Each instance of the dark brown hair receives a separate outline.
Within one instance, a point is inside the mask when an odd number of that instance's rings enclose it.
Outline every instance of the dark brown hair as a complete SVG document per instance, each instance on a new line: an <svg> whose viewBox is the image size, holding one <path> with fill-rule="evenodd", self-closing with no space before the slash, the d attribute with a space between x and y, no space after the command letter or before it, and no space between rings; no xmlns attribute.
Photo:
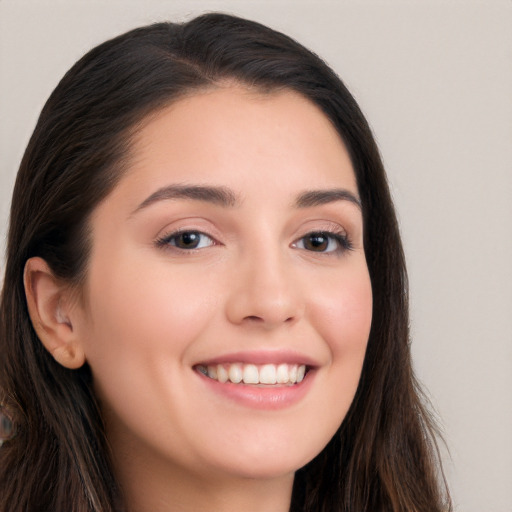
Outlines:
<svg viewBox="0 0 512 512"><path fill-rule="evenodd" d="M15 435L0 448L0 511L105 512L124 509L110 461L101 416L92 389L90 368L70 370L58 365L38 340L28 316L23 284L23 269L28 257L42 256L56 276L79 288L86 276L90 242L88 220L92 211L115 187L130 156L130 139L145 116L187 94L231 80L266 93L284 88L296 91L317 105L333 123L351 155L363 208L365 250L373 291L373 322L358 391L346 418L325 450L296 474L291 509L296 512L412 512L439 512L451 509L439 465L434 426L412 372L408 333L407 278L398 227L379 153L366 121L355 101L338 77L321 59L291 39L260 24L223 14L206 14L183 24L161 23L133 30L93 49L69 70L46 103L21 163L13 195L4 286L1 301L0 328L0 402L13 420Z"/></svg>

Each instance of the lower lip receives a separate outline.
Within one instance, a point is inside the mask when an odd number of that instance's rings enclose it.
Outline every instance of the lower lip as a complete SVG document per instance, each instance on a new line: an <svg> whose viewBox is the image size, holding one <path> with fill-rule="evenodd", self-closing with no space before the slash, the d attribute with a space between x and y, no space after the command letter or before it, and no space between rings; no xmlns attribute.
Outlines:
<svg viewBox="0 0 512 512"><path fill-rule="evenodd" d="M257 386L256 385L236 384L230 382L222 383L214 379L212 379L199 372L197 374L202 380L212 391L241 405L252 408L266 410L276 410L289 407L297 403L306 395L312 384L314 377L314 370L309 370L301 382L293 385Z"/></svg>

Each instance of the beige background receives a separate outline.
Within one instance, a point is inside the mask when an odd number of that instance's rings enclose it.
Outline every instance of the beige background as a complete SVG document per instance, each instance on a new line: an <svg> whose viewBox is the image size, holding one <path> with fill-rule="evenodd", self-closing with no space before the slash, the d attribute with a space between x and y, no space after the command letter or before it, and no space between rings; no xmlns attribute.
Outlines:
<svg viewBox="0 0 512 512"><path fill-rule="evenodd" d="M512 0L491 0L478 2L370 0L306 1L156 1L0 0L0 236L3 249L11 189L19 161L43 103L62 75L82 53L103 40L135 26L160 19L179 20L206 10L224 10L259 20L292 35L324 57L344 79L370 120L384 157L401 222L411 281L413 347L417 373L428 389L439 414L452 458L446 456L446 468L458 512L512 512Z"/></svg>

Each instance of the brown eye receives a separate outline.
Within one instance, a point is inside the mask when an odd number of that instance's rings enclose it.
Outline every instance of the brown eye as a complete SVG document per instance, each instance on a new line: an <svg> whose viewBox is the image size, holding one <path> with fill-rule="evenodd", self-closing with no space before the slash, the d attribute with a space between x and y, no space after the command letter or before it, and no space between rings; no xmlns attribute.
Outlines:
<svg viewBox="0 0 512 512"><path fill-rule="evenodd" d="M205 234L198 231L183 231L174 233L158 241L158 245L163 246L172 246L184 250L201 249L215 244L212 238Z"/></svg>
<svg viewBox="0 0 512 512"><path fill-rule="evenodd" d="M300 239L293 245L297 248L315 252L328 253L340 252L346 249L350 249L351 247L350 243L345 235L327 232L313 232L306 235Z"/></svg>
<svg viewBox="0 0 512 512"><path fill-rule="evenodd" d="M315 251L324 252L328 248L329 242L329 238L325 234L319 233L314 233L304 237L304 248L308 250Z"/></svg>
<svg viewBox="0 0 512 512"><path fill-rule="evenodd" d="M197 248L201 240L201 235L196 232L185 232L181 233L175 237L175 244L177 247L186 249Z"/></svg>

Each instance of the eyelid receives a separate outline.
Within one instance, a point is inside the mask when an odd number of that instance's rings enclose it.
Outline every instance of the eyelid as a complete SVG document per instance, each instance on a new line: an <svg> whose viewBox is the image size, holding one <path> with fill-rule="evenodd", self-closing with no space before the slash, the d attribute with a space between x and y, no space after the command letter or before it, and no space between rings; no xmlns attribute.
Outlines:
<svg viewBox="0 0 512 512"><path fill-rule="evenodd" d="M347 251L353 250L354 248L351 238L346 230L337 224L329 223L328 225L324 224L319 226L315 229L310 229L304 234L295 240L291 245L292 247L306 251L314 254L327 255L340 255ZM321 235L335 241L338 246L334 249L326 251L317 251L304 247L304 241L307 237L313 235ZM301 248L298 243L303 243Z"/></svg>
<svg viewBox="0 0 512 512"><path fill-rule="evenodd" d="M171 244L170 241L185 233L194 233L208 238L212 243L208 244L207 247L211 247L211 246L220 245L214 236L200 229L194 228L178 228L180 229L171 230L158 237L155 241L155 245L158 247L171 250L175 250L185 252L191 252L200 250L206 248L206 247L199 247L185 248L179 247L175 244Z"/></svg>
<svg viewBox="0 0 512 512"><path fill-rule="evenodd" d="M290 247L306 251L310 253L321 255L340 255L345 252L354 249L351 237L345 228L336 222L328 221L323 220L317 224L316 222L299 237L295 238ZM213 235L210 230L202 227L189 225L187 226L172 228L166 230L154 240L154 245L159 248L185 253L191 253L205 249L213 246L224 245L217 236ZM182 247L175 243L171 243L173 239L176 240L180 235L186 233L191 233L206 237L209 241L205 246L204 242L201 247ZM312 235L325 236L328 240L328 245L329 250L317 250L310 248L304 246L304 241L307 237ZM333 242L336 244L336 248L329 247Z"/></svg>

